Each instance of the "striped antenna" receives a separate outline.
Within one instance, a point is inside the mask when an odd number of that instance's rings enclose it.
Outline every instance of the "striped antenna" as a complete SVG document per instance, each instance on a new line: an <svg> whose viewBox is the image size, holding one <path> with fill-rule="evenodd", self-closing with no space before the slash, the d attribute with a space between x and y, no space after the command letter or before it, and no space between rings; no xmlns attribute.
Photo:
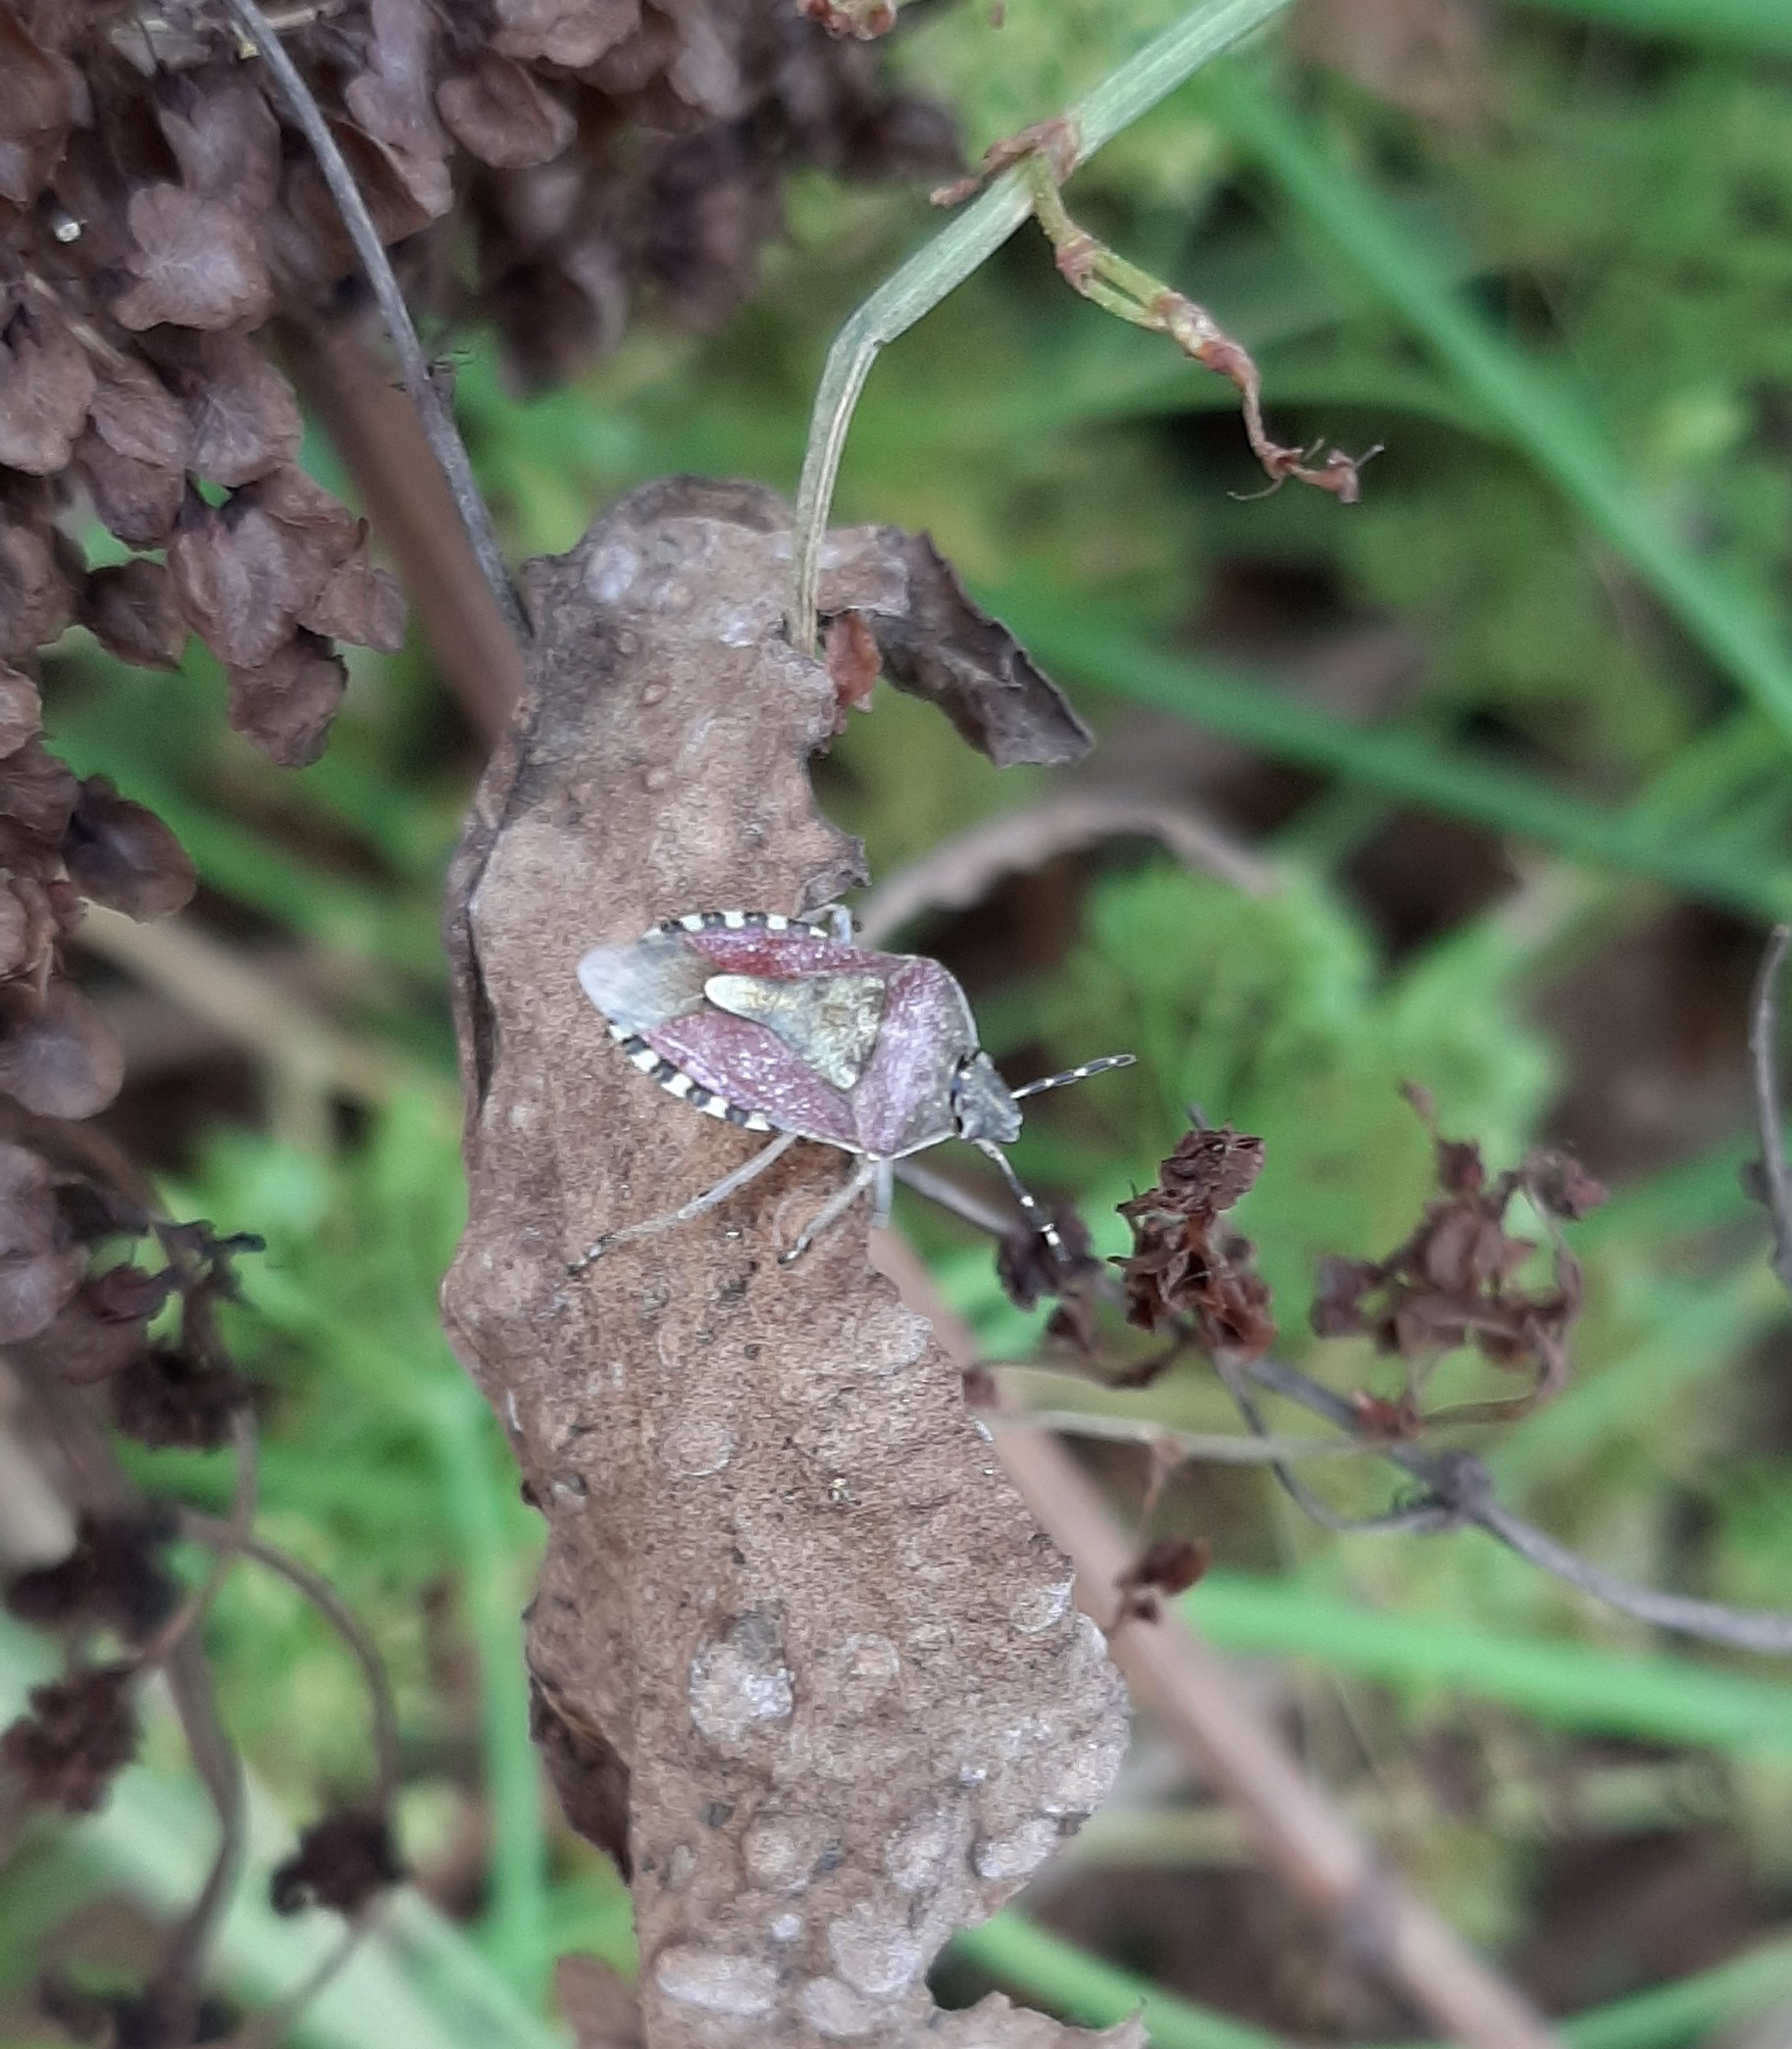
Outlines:
<svg viewBox="0 0 1792 2049"><path fill-rule="evenodd" d="M1020 1180L1006 1155L994 1140L972 1141L998 1166L1030 1224L1040 1234L1054 1256L1061 1255L1063 1249L1060 1236L1049 1213Z"/></svg>
<svg viewBox="0 0 1792 2049"><path fill-rule="evenodd" d="M1137 1057L1129 1052L1103 1057L1063 1072L1027 1084L1010 1092L1016 1101L1071 1084L1111 1069L1134 1065Z"/></svg>

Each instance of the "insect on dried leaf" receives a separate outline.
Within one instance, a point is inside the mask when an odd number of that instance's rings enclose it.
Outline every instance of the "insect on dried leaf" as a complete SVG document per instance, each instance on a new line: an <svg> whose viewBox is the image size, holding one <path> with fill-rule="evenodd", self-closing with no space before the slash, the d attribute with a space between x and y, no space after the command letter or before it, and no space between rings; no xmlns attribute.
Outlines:
<svg viewBox="0 0 1792 2049"><path fill-rule="evenodd" d="M1055 1255L1062 1243L1051 1217L1018 1179L1002 1149L1020 1133L1020 1100L1132 1062L1133 1054L1111 1055L1011 1091L981 1048L969 1004L956 981L937 961L854 948L849 913L837 907L826 925L764 911L692 912L661 922L637 941L594 948L579 962L579 981L633 1063L689 1105L746 1130L778 1133L772 1144L688 1204L605 1234L574 1265L578 1272L614 1244L692 1219L746 1185L801 1137L856 1155L862 1163L780 1256L788 1264L871 1188L878 1223L889 1217L896 1161L954 1138L973 1144L997 1164L1031 1224Z"/></svg>

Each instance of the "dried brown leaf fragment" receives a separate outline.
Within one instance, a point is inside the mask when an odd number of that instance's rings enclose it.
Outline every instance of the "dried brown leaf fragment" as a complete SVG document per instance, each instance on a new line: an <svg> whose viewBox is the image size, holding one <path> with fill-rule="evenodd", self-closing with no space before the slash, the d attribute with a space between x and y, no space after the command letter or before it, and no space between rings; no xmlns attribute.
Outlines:
<svg viewBox="0 0 1792 2049"><path fill-rule="evenodd" d="M181 615L165 566L143 556L89 572L81 588L77 618L110 653L134 666L165 670L177 670L187 640L188 625Z"/></svg>
<svg viewBox="0 0 1792 2049"><path fill-rule="evenodd" d="M1261 1357L1276 1334L1267 1285L1254 1269L1252 1243L1224 1226L1224 1213L1252 1188L1263 1162L1262 1141L1225 1127L1192 1129L1160 1166L1159 1183L1118 1208L1134 1231L1134 1251L1115 1262L1121 1269L1128 1322L1147 1331L1184 1330L1208 1355L1233 1360Z"/></svg>
<svg viewBox="0 0 1792 2049"><path fill-rule="evenodd" d="M28 295L15 308L0 334L0 464L31 475L51 475L66 468L93 398L95 380L91 362L66 321L43 299Z"/></svg>
<svg viewBox="0 0 1792 2049"><path fill-rule="evenodd" d="M282 767L302 767L317 759L323 751L329 729L346 689L347 673L341 657L320 637L299 628L261 664L228 669L230 724Z"/></svg>
<svg viewBox="0 0 1792 2049"><path fill-rule="evenodd" d="M183 907L191 898L197 880L191 860L168 827L147 807L120 796L108 778L96 776L85 779L63 845L70 880L83 896L139 921L168 915Z"/></svg>
<svg viewBox="0 0 1792 2049"><path fill-rule="evenodd" d="M577 129L577 120L565 101L547 90L524 66L489 49L480 52L472 70L443 79L436 91L437 109L454 138L485 164L507 170L529 169L551 162L569 146Z"/></svg>
<svg viewBox="0 0 1792 2049"><path fill-rule="evenodd" d="M31 1690L27 1713L0 1734L0 1766L17 1779L22 1797L32 1806L54 1806L71 1813L90 1813L102 1806L114 1775L136 1756L139 1732L130 1692L135 1670L128 1665L109 1665Z"/></svg>
<svg viewBox="0 0 1792 2049"><path fill-rule="evenodd" d="M20 1343L45 1330L79 1284L87 1260L84 1251L74 1242L56 1199L54 1173L41 1155L16 1145L0 1142L0 1343Z"/></svg>
<svg viewBox="0 0 1792 2049"><path fill-rule="evenodd" d="M208 331L258 326L272 310L273 290L250 229L234 208L169 183L138 188L130 197L127 217L134 245L126 263L136 281L113 301L112 314L126 329L142 330L166 323Z"/></svg>
<svg viewBox="0 0 1792 2049"><path fill-rule="evenodd" d="M75 986L59 979L50 981L39 1004L13 1006L0 1015L0 1090L39 1116L76 1120L93 1116L114 1100L124 1080L124 1053L115 1032L95 1005Z"/></svg>

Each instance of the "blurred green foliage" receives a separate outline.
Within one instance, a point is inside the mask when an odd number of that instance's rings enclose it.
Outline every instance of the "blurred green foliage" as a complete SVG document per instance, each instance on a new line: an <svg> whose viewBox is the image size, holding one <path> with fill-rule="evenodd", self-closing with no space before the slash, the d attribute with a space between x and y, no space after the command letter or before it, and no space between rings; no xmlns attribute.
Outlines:
<svg viewBox="0 0 1792 2049"><path fill-rule="evenodd" d="M968 577L1032 627L1075 626L1078 700L1107 735L1152 712L1230 732L1319 780L1294 803L1279 886L1249 898L1158 862L1101 866L1045 963L979 992L992 1047L1067 1061L1130 1047L1143 1064L1040 1111L1019 1153L1025 1172L1107 1213L1175 1140L1186 1103L1267 1139L1264 1178L1240 1211L1297 1345L1317 1255L1391 1247L1426 1198L1429 1148L1396 1085L1415 1080L1503 1165L1548 1125L1566 1056L1536 1021L1555 973L1664 910L1665 877L1696 898L1792 908L1782 739L1736 704L1769 668L1724 635L1725 596L1782 630L1792 552L1792 73L1764 14L1725 10L1727 43L1626 34L1621 0L1562 5L1469 16L1464 100L1450 120L1281 59L1271 87L1333 171L1335 204L1394 225L1397 246L1477 317L1461 348L1427 338L1401 284L1295 202L1293 183L1198 91L1180 94L1101 157L1070 194L1106 236L1213 308L1259 354L1272 423L1285 434L1387 444L1355 510L1294 487L1261 499L1222 383L1071 298L1029 231L887 355L853 426L838 512L930 527ZM326 760L282 778L222 730L222 679L201 661L166 683L125 672L72 634L47 692L56 743L164 812L196 855L220 925L325 961L338 1018L400 1056L412 1085L325 1151L250 1126L192 1134L170 1203L269 1238L230 1334L267 1392L264 1533L327 1575L372 1630L394 1673L407 1765L406 1841L426 1867L472 1870L470 1908L489 1970L533 1999L558 1948L627 1956L626 1900L603 1863L547 1822L527 1742L517 1621L538 1547L503 1441L440 1339L434 1296L460 1215L437 921L439 882L468 788L469 758L420 649L360 665ZM1227 1581L1192 1605L1236 1643L1294 1657L1317 1717L1349 1706L1375 1769L1398 1777L1442 1733L1548 1781L1581 1734L1719 1751L1763 1895L1786 1903L1787 1747L1741 1742L1724 1714L1775 1718L1781 1674L1644 1636L1478 1539L1330 1539L1297 1521L1264 1490L1234 1563L1286 1562L1286 1582ZM1631 1185L1583 1236L1590 1296L1570 1392L1489 1450L1513 1504L1602 1557L1733 1600L1784 1607L1792 1577L1792 1485L1781 1421L1764 1428L1755 1360L1786 1321L1725 1144ZM518 399L486 341L471 337L458 391L483 477L518 552L566 547L620 488L681 468L794 480L814 374L835 324L933 223L920 195L851 190L804 181L757 302L723 333L698 341L644 326L574 389ZM210 1625L227 1712L260 1776L299 1819L366 1773L365 1708L339 1643L278 1583L244 1566ZM1055 107L1177 11L1174 0L1011 0L999 31L981 5L926 11L898 61L959 107L972 148ZM883 693L821 771L826 799L886 873L976 818L1038 795L1044 777L989 770L924 708ZM1522 889L1392 955L1354 894L1350 857L1414 794L1445 817L1522 827ZM1328 619L1398 627L1418 684L1379 691L1374 733L1423 775L1363 752L1362 714L1260 670L1201 670L1201 649L1262 578L1310 591ZM1535 1900L1536 1853L1444 1815L1391 1849L1488 1940L1521 1935ZM1027 1354L1039 1333L995 1288L986 1247L914 1212L947 1290L999 1356ZM70 1864L23 1864L0 1893L0 1967L17 1981L44 1918L98 1880ZM143 1455L140 1476L216 1509L230 1492L222 1460ZM1230 1413L1200 1375L1180 1373L1135 1406L1208 1429ZM1653 523L1641 544L1587 508L1584 450ZM1648 2027L1601 2047L1693 2039L1655 2010ZM1333 1351L1341 1386L1376 1368Z"/></svg>

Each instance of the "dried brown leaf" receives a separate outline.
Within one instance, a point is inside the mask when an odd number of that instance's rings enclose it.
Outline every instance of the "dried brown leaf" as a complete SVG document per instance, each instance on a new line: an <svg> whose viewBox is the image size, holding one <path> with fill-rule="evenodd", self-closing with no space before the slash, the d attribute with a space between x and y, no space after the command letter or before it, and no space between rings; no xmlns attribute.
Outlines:
<svg viewBox="0 0 1792 2049"><path fill-rule="evenodd" d="M899 553L908 573L907 600L899 613L867 608L889 680L898 688L931 700L947 713L963 738L1000 766L1022 763L1060 763L1080 757L1093 743L1088 729L1058 688L1033 662L1007 629L977 607L929 537L886 529L887 545Z"/></svg>
<svg viewBox="0 0 1792 2049"><path fill-rule="evenodd" d="M77 618L111 654L138 666L170 670L178 668L188 631L176 602L168 573L162 565L140 556L123 564L107 566L89 573L82 588Z"/></svg>
<svg viewBox="0 0 1792 2049"><path fill-rule="evenodd" d="M836 692L837 705L834 731L838 734L845 731L849 710L867 711L881 669L881 659L876 641L864 613L852 608L828 621L824 640L825 662Z"/></svg>
<svg viewBox="0 0 1792 2049"><path fill-rule="evenodd" d="M78 796L79 783L66 765L47 751L40 739L33 736L0 761L0 816L15 820L31 834L55 844L67 830Z"/></svg>
<svg viewBox="0 0 1792 2049"><path fill-rule="evenodd" d="M252 668L269 661L288 636L297 604L313 592L299 590L292 548L282 528L253 504L214 508L190 497L166 556L178 606L186 623L228 666Z"/></svg>
<svg viewBox="0 0 1792 2049"><path fill-rule="evenodd" d="M452 203L452 187L446 161L447 141L436 114L433 90L435 18L424 0L370 0L369 15L373 31L366 69L348 82L343 93L345 108L363 132L384 150L410 196L428 220L446 214Z"/></svg>
<svg viewBox="0 0 1792 2049"><path fill-rule="evenodd" d="M41 700L37 685L28 674L0 663L0 758L10 755L41 730Z"/></svg>
<svg viewBox="0 0 1792 2049"><path fill-rule="evenodd" d="M166 541L180 510L187 486L183 469L156 466L116 450L90 428L77 444L76 459L99 519L115 537L135 547L158 547Z"/></svg>
<svg viewBox="0 0 1792 2049"><path fill-rule="evenodd" d="M182 402L190 438L188 465L196 475L234 489L296 461L302 437L302 418L290 384L263 353L240 335L171 331L152 339L157 357Z"/></svg>
<svg viewBox="0 0 1792 2049"><path fill-rule="evenodd" d="M36 877L17 874L0 887L0 981L25 984L41 990L49 971L53 947L59 934L59 923L48 890Z"/></svg>
<svg viewBox="0 0 1792 2049"><path fill-rule="evenodd" d="M192 863L170 829L148 808L120 796L107 778L96 776L84 780L65 843L65 856L71 881L83 896L137 920L153 919L182 908L194 893L196 878Z"/></svg>
<svg viewBox="0 0 1792 2049"><path fill-rule="evenodd" d="M181 405L142 360L133 353L109 363L97 384L91 407L91 426L102 441L115 452L159 470L180 472L188 466L193 438Z"/></svg>
<svg viewBox="0 0 1792 2049"><path fill-rule="evenodd" d="M89 999L66 981L51 981L41 1005L34 1010L18 1010L0 1022L0 1089L38 1116L78 1120L95 1114L115 1099L124 1077L124 1053L109 1024Z"/></svg>
<svg viewBox="0 0 1792 2049"><path fill-rule="evenodd" d="M51 475L67 466L94 393L94 376L90 361L67 324L48 304L29 298L16 310L0 335L0 464L31 474Z"/></svg>
<svg viewBox="0 0 1792 2049"><path fill-rule="evenodd" d="M389 572L371 564L364 539L351 556L332 570L318 596L298 611L298 623L319 635L368 646L386 653L396 653L404 644L406 606L401 587Z"/></svg>
<svg viewBox="0 0 1792 2049"><path fill-rule="evenodd" d="M281 766L301 767L317 759L323 750L330 724L345 691L347 678L342 659L316 636L300 631L258 666L228 669L230 724Z"/></svg>
<svg viewBox="0 0 1792 2049"><path fill-rule="evenodd" d="M209 330L257 326L272 309L272 288L249 227L233 208L168 183L143 187L132 193L127 213L134 246L127 264L137 281L113 301L112 311L123 326L137 331L165 323Z"/></svg>
<svg viewBox="0 0 1792 2049"><path fill-rule="evenodd" d="M10 6L0 8L0 197L21 209L34 199L48 180L61 156L77 107L78 84L68 65L41 46Z"/></svg>
<svg viewBox="0 0 1792 2049"><path fill-rule="evenodd" d="M457 141L484 163L512 171L539 166L556 158L569 146L578 126L571 109L519 63L488 50L480 51L473 70L443 80L435 92L438 112Z"/></svg>
<svg viewBox="0 0 1792 2049"><path fill-rule="evenodd" d="M542 61L571 70L581 70L593 64L638 29L641 22L640 0L495 0L496 30L491 45L501 55L526 61Z"/></svg>
<svg viewBox="0 0 1792 2049"><path fill-rule="evenodd" d="M14 1144L0 1143L0 1343L13 1344L31 1339L47 1328L79 1284L87 1260L81 1247L70 1244L55 1200L53 1171L39 1155Z"/></svg>
<svg viewBox="0 0 1792 2049"><path fill-rule="evenodd" d="M52 531L18 525L0 525L0 661L17 662L56 639L75 616L75 590Z"/></svg>
<svg viewBox="0 0 1792 2049"><path fill-rule="evenodd" d="M924 1971L953 1927L991 1913L1109 1787L1125 1744L1120 1691L1097 1634L1071 1608L1068 1564L1031 1523L964 1410L957 1367L868 1267L862 1210L788 1267L775 1255L840 1181L844 1161L806 1146L711 1218L618 1247L573 1283L565 1263L598 1232L677 1203L748 1155L753 1140L670 1103L606 1046L573 972L581 950L691 903L818 904L853 877L856 852L817 812L804 762L833 725L834 686L783 639L788 516L760 490L679 481L626 498L569 557L535 568L530 693L486 780L450 891L458 1019L469 1091L470 1221L443 1293L454 1342L505 1415L550 1538L528 1644L532 1672L561 1718L596 1732L628 1767L643 2039L657 2049L697 2049L723 2013L754 2037L1064 2047L1079 2037L1041 2016L935 2013Z"/></svg>
<svg viewBox="0 0 1792 2049"><path fill-rule="evenodd" d="M206 88L179 74L163 75L164 101L157 111L162 130L179 165L185 188L230 208L250 222L258 221L276 203L281 179L280 127L260 88L250 77L240 72Z"/></svg>

